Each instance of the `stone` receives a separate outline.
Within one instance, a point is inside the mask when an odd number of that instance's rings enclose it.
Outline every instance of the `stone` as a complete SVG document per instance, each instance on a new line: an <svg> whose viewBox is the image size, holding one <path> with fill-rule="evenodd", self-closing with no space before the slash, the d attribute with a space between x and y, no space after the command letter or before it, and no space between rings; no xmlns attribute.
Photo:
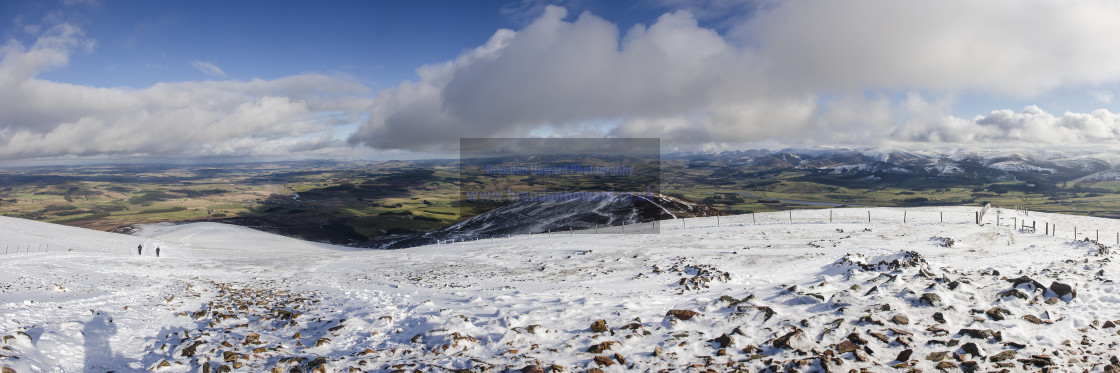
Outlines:
<svg viewBox="0 0 1120 373"><path fill-rule="evenodd" d="M986 339L994 337L994 332L989 329L982 330L974 329L969 329L959 329L958 334L966 336L977 339Z"/></svg>
<svg viewBox="0 0 1120 373"><path fill-rule="evenodd" d="M1033 291L1046 288L1039 282L1034 280L1027 276L1022 276L1015 279L1010 280L1013 288L1021 288L1025 289L1029 291Z"/></svg>
<svg viewBox="0 0 1120 373"><path fill-rule="evenodd" d="M610 349L612 345L621 342L613 341L609 341L590 346L586 351L590 353L598 354Z"/></svg>
<svg viewBox="0 0 1120 373"><path fill-rule="evenodd" d="M591 329L593 332L600 333L607 332L608 330L607 324L606 324L605 320L600 319L596 321L591 324Z"/></svg>
<svg viewBox="0 0 1120 373"><path fill-rule="evenodd" d="M855 343L849 340L845 340L840 342L837 346L837 351L840 353L844 353L854 351L859 349L859 346Z"/></svg>
<svg viewBox="0 0 1120 373"><path fill-rule="evenodd" d="M1013 350L1006 350L990 357L989 360L993 362L999 362L1013 359L1017 356L1017 352Z"/></svg>
<svg viewBox="0 0 1120 373"><path fill-rule="evenodd" d="M909 318L905 316L901 315L895 315L891 318L891 322L892 322L899 325L908 325L910 322Z"/></svg>
<svg viewBox="0 0 1120 373"><path fill-rule="evenodd" d="M955 363L948 361L942 361L936 365L935 368L945 371L950 370L954 370L958 367Z"/></svg>
<svg viewBox="0 0 1120 373"><path fill-rule="evenodd" d="M662 355L663 351L663 350L661 347L657 346L654 348L653 355L654 357Z"/></svg>
<svg viewBox="0 0 1120 373"><path fill-rule="evenodd" d="M777 338L772 342L775 347L796 350L809 351L813 345L813 344L809 337L801 330L796 330Z"/></svg>
<svg viewBox="0 0 1120 373"><path fill-rule="evenodd" d="M722 334L722 335L718 337L713 340L715 342L719 345L720 348L725 348L729 346L733 345L733 340L730 336L726 334Z"/></svg>
<svg viewBox="0 0 1120 373"><path fill-rule="evenodd" d="M1027 294L1022 291L1018 289L1008 289L998 294L998 297L1001 298L1013 297L1025 300L1029 298Z"/></svg>
<svg viewBox="0 0 1120 373"><path fill-rule="evenodd" d="M931 361L941 361L946 359L950 357L950 351L940 351L938 352L933 352L926 356L926 360Z"/></svg>
<svg viewBox="0 0 1120 373"><path fill-rule="evenodd" d="M961 348L963 351L973 356L980 357L984 356L984 352L979 346L972 342L962 344Z"/></svg>
<svg viewBox="0 0 1120 373"><path fill-rule="evenodd" d="M614 360L609 357L600 355L594 357L593 360L595 363L601 366L610 366L614 364Z"/></svg>
<svg viewBox="0 0 1120 373"><path fill-rule="evenodd" d="M854 343L861 345L865 345L867 342L867 340L861 337L859 334L855 333L850 333L847 337L848 340Z"/></svg>
<svg viewBox="0 0 1120 373"><path fill-rule="evenodd" d="M906 349L902 351L897 355L896 360L899 361L904 362L909 360L913 353L914 352L910 349Z"/></svg>
<svg viewBox="0 0 1120 373"><path fill-rule="evenodd" d="M923 305L930 306L938 306L942 305L942 299L938 294L934 293L923 293L919 298L919 303Z"/></svg>
<svg viewBox="0 0 1120 373"><path fill-rule="evenodd" d="M1053 292L1056 296L1060 298L1065 298L1068 294L1071 298L1076 296L1076 291L1069 285L1061 283L1055 281L1050 285L1049 290Z"/></svg>
<svg viewBox="0 0 1120 373"><path fill-rule="evenodd" d="M698 312L690 310L671 310L667 312L666 316L672 316L678 319L683 320L688 320L695 316L699 314Z"/></svg>
<svg viewBox="0 0 1120 373"><path fill-rule="evenodd" d="M1023 318L1023 319L1034 324L1044 324L1044 321L1037 317L1038 316L1030 315L1025 315L1021 317Z"/></svg>
<svg viewBox="0 0 1120 373"><path fill-rule="evenodd" d="M1001 321L1005 319L1005 316L1012 314L1009 310L1003 308L995 307L989 308L985 313L991 320L996 321Z"/></svg>
<svg viewBox="0 0 1120 373"><path fill-rule="evenodd" d="M943 324L947 322L942 312L935 312L932 316L935 321Z"/></svg>

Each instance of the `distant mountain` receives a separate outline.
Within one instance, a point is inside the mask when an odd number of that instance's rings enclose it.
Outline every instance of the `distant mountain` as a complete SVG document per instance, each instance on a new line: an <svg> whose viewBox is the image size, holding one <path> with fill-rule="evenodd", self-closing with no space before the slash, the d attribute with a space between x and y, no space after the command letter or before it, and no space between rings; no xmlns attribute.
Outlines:
<svg viewBox="0 0 1120 373"><path fill-rule="evenodd" d="M709 206L665 195L656 195L629 200L538 202L525 201L507 204L442 229L427 232L385 243L374 244L373 247L384 249L406 248L442 242L466 241L480 239L552 232L566 232L570 230L585 230L603 227L629 225L646 222L687 217L713 216L720 213Z"/></svg>

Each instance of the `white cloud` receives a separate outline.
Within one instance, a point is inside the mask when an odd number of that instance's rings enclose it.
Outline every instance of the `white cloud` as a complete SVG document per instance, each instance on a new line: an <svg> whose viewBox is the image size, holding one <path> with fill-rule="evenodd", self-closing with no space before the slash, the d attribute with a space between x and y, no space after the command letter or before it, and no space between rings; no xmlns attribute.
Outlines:
<svg viewBox="0 0 1120 373"><path fill-rule="evenodd" d="M226 73L221 69L217 66L212 63L203 61L196 60L192 62L192 66L196 69L205 74L216 77L225 77Z"/></svg>
<svg viewBox="0 0 1120 373"><path fill-rule="evenodd" d="M354 153L343 141L333 139L334 127L358 121L370 104L365 86L339 78L315 74L304 74L268 80L160 83L144 89L100 88L59 83L37 78L37 74L48 69L65 66L72 51L88 44L76 27L61 24L44 33L30 48L10 40L0 50L0 127L0 160L77 156L176 156L180 157L301 155Z"/></svg>
<svg viewBox="0 0 1120 373"><path fill-rule="evenodd" d="M458 137L515 136L544 132L562 133L583 123L617 123L603 131L613 136L654 136L673 144L699 147L770 140L817 143L841 142L868 143L899 141L982 144L1001 141L1052 141L1056 137L1038 137L1046 125L1069 133L1057 138L1104 142L1107 125L1073 125L1104 114L1067 114L1055 121L1032 120L1008 127L987 124L951 115L953 99L924 100L923 95L950 98L962 91L1028 100L1055 89L1120 82L1120 49L1114 48L1113 35L1120 35L1120 4L1101 0L1066 1L1048 0L939 1L811 0L777 2L761 1L710 1L719 9L750 9L751 17L743 18L724 35L699 26L689 10L666 14L649 26L620 31L614 24L586 12L570 19L563 8L547 7L539 18L520 31L500 30L485 44L450 61L420 68L418 80L405 82L379 93L369 118L349 141L378 148L441 149L454 146ZM890 92L922 92L897 101Z"/></svg>

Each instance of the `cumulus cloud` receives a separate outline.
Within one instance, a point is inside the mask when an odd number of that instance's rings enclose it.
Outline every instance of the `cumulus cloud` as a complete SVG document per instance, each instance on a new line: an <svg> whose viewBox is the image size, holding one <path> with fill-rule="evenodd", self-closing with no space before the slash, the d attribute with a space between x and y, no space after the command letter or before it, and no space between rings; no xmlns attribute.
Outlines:
<svg viewBox="0 0 1120 373"><path fill-rule="evenodd" d="M693 12L682 10L666 14L649 25L620 31L615 24L586 12L571 18L563 8L548 6L540 17L521 30L498 30L486 44L465 52L454 60L419 68L419 78L379 92L370 115L349 142L373 147L429 150L453 147L457 137L513 137L540 132L563 133L588 122L607 123L599 133L608 136L652 136L674 143L704 147L713 144L784 140L815 143L913 141L927 142L1052 141L1034 136L1041 126L1060 126L1054 130L1078 132L1064 137L1092 141L1108 141L1099 126L1074 126L1080 119L1026 121L1014 127L952 116L952 98L959 91L1028 99L1058 88L1120 81L1120 50L1113 47L1112 35L1120 34L1120 5L1110 1L998 0L981 2L967 1L802 0L798 1L715 1L713 6L751 10L723 33L699 25ZM1060 118L1101 116L1069 113ZM918 92L902 98L896 92ZM922 96L950 98L928 101Z"/></svg>
<svg viewBox="0 0 1120 373"><path fill-rule="evenodd" d="M197 70L204 73L204 74L216 77L225 77L226 73L221 69L217 66L212 63L204 61L196 60L192 62L192 66Z"/></svg>
<svg viewBox="0 0 1120 373"><path fill-rule="evenodd" d="M332 154L349 146L333 137L334 127L359 121L370 103L366 86L338 78L316 74L303 74L270 80L228 81L205 81L161 83L143 89L101 88L60 83L36 78L40 72L67 65L70 54L88 44L79 29L70 25L59 25L44 33L29 48L10 40L0 50L0 129L0 160L69 156L182 156L186 157Z"/></svg>

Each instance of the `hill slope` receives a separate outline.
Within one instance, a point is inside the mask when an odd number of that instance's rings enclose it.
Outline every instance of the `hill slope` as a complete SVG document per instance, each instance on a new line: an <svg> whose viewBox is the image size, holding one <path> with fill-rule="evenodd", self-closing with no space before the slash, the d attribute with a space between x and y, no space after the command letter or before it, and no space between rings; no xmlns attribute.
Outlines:
<svg viewBox="0 0 1120 373"><path fill-rule="evenodd" d="M659 234L564 234L522 236L394 251L360 251L290 239L218 224L149 227L136 236L116 235L6 218L0 221L0 244L50 244L50 252L7 254L0 263L0 364L20 372L92 370L194 372L228 367L233 371L305 370L368 371L470 369L504 370L539 365L547 371L578 371L595 367L608 371L677 369L754 370L775 366L803 370L887 369L891 366L1029 370L1047 366L1068 370L1102 370L1114 353L1120 295L1113 255L1092 242L1073 241L1073 227L1111 239L1120 227L1114 220L1010 211L989 214L983 227L972 223L975 207L907 209L887 209L842 209L818 210L720 217L663 221ZM162 257L134 255L136 243L162 247ZM1037 221L1038 233L1024 233L1008 226L1022 220ZM1056 237L1042 235L1046 222L1059 225Z"/></svg>

